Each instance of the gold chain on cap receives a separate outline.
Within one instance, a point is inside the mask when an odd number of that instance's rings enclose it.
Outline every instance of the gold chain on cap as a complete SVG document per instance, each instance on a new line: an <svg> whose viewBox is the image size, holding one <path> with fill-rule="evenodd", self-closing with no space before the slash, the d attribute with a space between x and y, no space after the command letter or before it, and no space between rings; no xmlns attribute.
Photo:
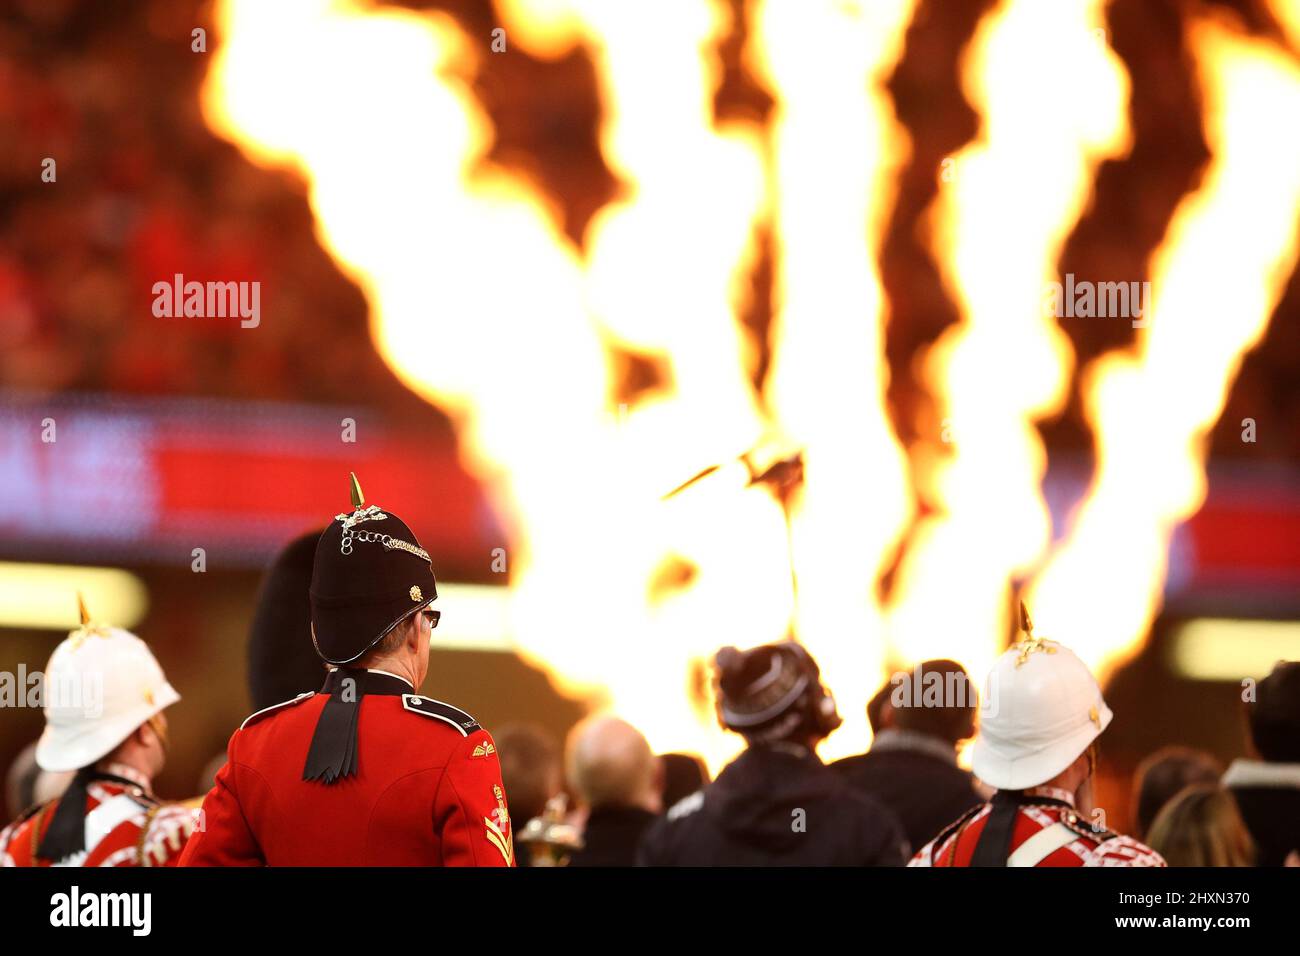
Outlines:
<svg viewBox="0 0 1300 956"><path fill-rule="evenodd" d="M352 553L354 540L365 542L380 542L388 550L396 549L405 551L431 563L431 558L425 550L409 542L376 532L354 531L355 525L372 520L383 520L390 517L375 505L365 506L364 496L355 473L350 472L350 497L354 509L352 513L343 513L335 516L335 520L341 521L343 530L340 543L341 554L348 555Z"/></svg>

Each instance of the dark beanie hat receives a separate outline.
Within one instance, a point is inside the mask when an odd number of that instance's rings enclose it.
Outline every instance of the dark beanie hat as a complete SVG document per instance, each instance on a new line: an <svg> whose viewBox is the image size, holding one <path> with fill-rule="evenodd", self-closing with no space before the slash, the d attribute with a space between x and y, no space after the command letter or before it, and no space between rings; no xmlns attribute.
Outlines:
<svg viewBox="0 0 1300 956"><path fill-rule="evenodd" d="M318 532L314 531L293 540L277 556L262 581L250 631L247 651L249 691L254 712L295 697L302 692L318 690L325 676L324 666L313 645L311 635L311 609L309 596Z"/></svg>
<svg viewBox="0 0 1300 956"><path fill-rule="evenodd" d="M764 645L743 651L732 647L724 647L716 656L719 717L726 728L756 739L778 739L813 725L812 703L821 697L818 667L809 654L792 641L779 644Z"/></svg>

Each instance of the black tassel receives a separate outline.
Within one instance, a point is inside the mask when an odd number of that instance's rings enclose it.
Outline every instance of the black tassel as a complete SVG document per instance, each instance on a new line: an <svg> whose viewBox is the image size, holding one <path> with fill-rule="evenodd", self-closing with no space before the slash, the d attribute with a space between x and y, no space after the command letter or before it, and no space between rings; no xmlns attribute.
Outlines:
<svg viewBox="0 0 1300 956"><path fill-rule="evenodd" d="M335 689L327 701L318 720L309 750L303 774L303 780L317 780L329 785L355 772L356 733L361 697L359 685L356 692L345 697L341 686Z"/></svg>
<svg viewBox="0 0 1300 956"><path fill-rule="evenodd" d="M367 693L393 695L414 692L410 685L396 677L364 670L339 668L329 674L321 692L330 694L318 719L309 749L302 779L329 785L358 773L358 728L362 701Z"/></svg>
<svg viewBox="0 0 1300 956"><path fill-rule="evenodd" d="M80 769L60 798L36 853L36 858L57 862L85 850L85 819L89 785L96 781L108 781L134 788L138 785L122 777L97 770L92 766Z"/></svg>

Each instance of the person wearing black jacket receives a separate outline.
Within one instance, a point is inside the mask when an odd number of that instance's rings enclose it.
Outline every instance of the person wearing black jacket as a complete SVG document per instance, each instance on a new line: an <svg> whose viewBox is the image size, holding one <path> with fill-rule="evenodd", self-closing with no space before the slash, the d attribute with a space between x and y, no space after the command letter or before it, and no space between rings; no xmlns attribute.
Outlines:
<svg viewBox="0 0 1300 956"><path fill-rule="evenodd" d="M602 866L632 866L635 862L638 845L644 832L661 811L664 782L663 768L642 734L626 722L612 716L592 716L581 721L570 733L566 749L566 773L569 785L587 814L583 834L583 846L570 856L569 867Z"/></svg>
<svg viewBox="0 0 1300 956"><path fill-rule="evenodd" d="M1258 851L1257 866L1300 865L1300 662L1278 662L1268 677L1258 682L1254 701L1247 704L1250 740L1259 759L1240 759L1231 763L1221 782L1233 794Z"/></svg>
<svg viewBox="0 0 1300 956"><path fill-rule="evenodd" d="M830 766L855 788L889 807L898 817L913 848L923 846L934 838L943 828L983 801L970 774L957 765L956 745L973 736L978 694L963 667L950 660L928 660L912 671L896 674L886 686L888 693L878 713L873 742L869 752L837 761Z"/></svg>
<svg viewBox="0 0 1300 956"><path fill-rule="evenodd" d="M873 799L857 792L818 758L814 747L841 723L832 697L820 682L819 669L807 651L792 641L742 651L726 647L716 656L718 708L721 725L744 736L747 749L710 784L675 805L645 833L638 856L639 864L655 866L827 866L899 866L905 862L910 848L895 815Z"/></svg>

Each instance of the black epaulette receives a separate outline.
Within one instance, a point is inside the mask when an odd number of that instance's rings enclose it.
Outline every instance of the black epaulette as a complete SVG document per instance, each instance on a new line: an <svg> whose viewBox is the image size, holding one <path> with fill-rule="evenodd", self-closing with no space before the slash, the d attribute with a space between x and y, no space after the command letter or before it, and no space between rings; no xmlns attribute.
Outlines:
<svg viewBox="0 0 1300 956"><path fill-rule="evenodd" d="M282 708L299 703L313 696L315 692L305 692L296 697L270 706L256 712L245 719L239 728L242 730L258 721Z"/></svg>
<svg viewBox="0 0 1300 956"><path fill-rule="evenodd" d="M463 737L482 728L472 716L453 706L443 702L413 694L403 694L402 698L403 708L430 718L441 720L455 728Z"/></svg>
<svg viewBox="0 0 1300 956"><path fill-rule="evenodd" d="M1075 810L1066 810L1061 815L1060 822L1074 832L1096 842L1101 843L1116 838L1120 835L1103 827L1097 828L1079 816Z"/></svg>
<svg viewBox="0 0 1300 956"><path fill-rule="evenodd" d="M946 827L930 842L931 849L931 866L934 862L934 855L949 838L957 833L977 814L988 806L985 802L975 805Z"/></svg>

